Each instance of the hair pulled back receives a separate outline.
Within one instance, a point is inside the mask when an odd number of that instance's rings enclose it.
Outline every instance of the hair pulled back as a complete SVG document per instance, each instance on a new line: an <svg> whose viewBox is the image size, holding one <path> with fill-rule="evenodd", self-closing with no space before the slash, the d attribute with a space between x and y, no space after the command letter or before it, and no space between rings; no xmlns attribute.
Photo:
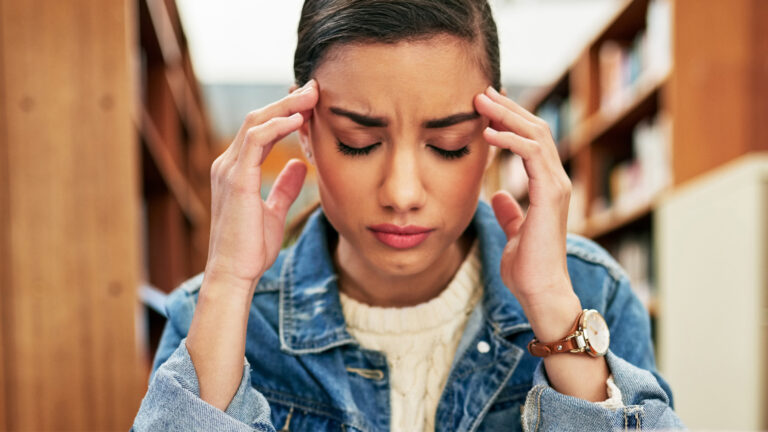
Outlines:
<svg viewBox="0 0 768 432"><path fill-rule="evenodd" d="M495 89L500 89L500 61L497 29L487 0L305 0L298 27L298 40L294 58L294 71L296 84L303 85L311 79L313 73L333 46L351 43L393 43L427 38L441 34L453 35L479 47L478 59Z"/></svg>
<svg viewBox="0 0 768 432"><path fill-rule="evenodd" d="M295 83L299 86L306 84L332 47L352 43L395 43L403 41L417 41L444 34L455 36L476 47L476 57L492 86L498 90L501 88L499 47L497 29L488 0L304 0L298 27L298 40L294 58ZM297 215L287 227L284 246L288 245L297 239L311 213L321 205L317 202Z"/></svg>

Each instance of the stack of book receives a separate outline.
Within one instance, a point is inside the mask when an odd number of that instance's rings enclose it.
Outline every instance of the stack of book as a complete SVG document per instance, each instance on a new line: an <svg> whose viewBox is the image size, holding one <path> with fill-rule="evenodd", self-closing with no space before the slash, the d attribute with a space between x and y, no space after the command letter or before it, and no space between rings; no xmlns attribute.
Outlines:
<svg viewBox="0 0 768 432"><path fill-rule="evenodd" d="M535 114L539 117L547 122L560 154L564 154L566 144L564 140L569 137L574 128L574 125L579 121L582 111L578 103L567 96L553 95L543 102L538 109Z"/></svg>
<svg viewBox="0 0 768 432"><path fill-rule="evenodd" d="M592 208L593 212L599 212L609 208L619 213L627 213L649 203L672 182L670 148L670 119L661 111L655 117L640 121L635 127L632 134L633 157L614 164L611 160L606 161L606 166L600 170L606 177L600 183L608 185L601 200L596 201L597 208Z"/></svg>
<svg viewBox="0 0 768 432"><path fill-rule="evenodd" d="M623 236L619 241L612 253L623 268L627 273L631 282L631 287L634 292L647 309L651 310L655 293L654 275L652 261L652 249L651 232L649 231L637 232L630 235Z"/></svg>
<svg viewBox="0 0 768 432"><path fill-rule="evenodd" d="M622 109L633 99L636 92L643 82L655 81L667 74L671 64L671 28L671 11L670 0L652 0L647 8L646 28L637 33L632 40L607 40L600 46L598 54L599 61L600 105L602 111L611 113Z"/></svg>

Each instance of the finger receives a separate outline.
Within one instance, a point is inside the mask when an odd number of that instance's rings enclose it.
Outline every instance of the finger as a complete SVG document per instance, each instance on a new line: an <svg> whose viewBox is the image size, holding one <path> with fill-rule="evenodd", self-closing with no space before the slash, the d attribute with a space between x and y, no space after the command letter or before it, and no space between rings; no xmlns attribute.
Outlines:
<svg viewBox="0 0 768 432"><path fill-rule="evenodd" d="M260 125L250 128L247 132L240 151L237 158L236 164L239 169L247 169L259 167L263 162L276 142L283 138L300 127L303 122L303 117L299 113L295 113L288 117L275 117Z"/></svg>
<svg viewBox="0 0 768 432"><path fill-rule="evenodd" d="M313 79L306 83L303 87L295 90L283 98L254 112L252 118L255 124L260 124L274 117L286 117L298 112L311 111L319 97L317 82Z"/></svg>
<svg viewBox="0 0 768 432"><path fill-rule="evenodd" d="M511 100L497 93L496 99L492 99L487 95L491 91L486 89L486 94L478 95L478 102L482 104L489 103L488 106L493 111L488 115L501 115L495 119L489 116L491 120L491 127L498 129L508 129L512 124L519 125L520 128L518 134L537 141L544 147L545 152L549 157L556 158L559 163L560 157L556 147L549 127L546 122L532 114Z"/></svg>
<svg viewBox="0 0 768 432"><path fill-rule="evenodd" d="M307 169L306 165L301 161L297 159L291 159L286 165L280 173L273 186L266 201L266 205L274 211L280 220L284 220L290 207L299 195L306 175Z"/></svg>
<svg viewBox="0 0 768 432"><path fill-rule="evenodd" d="M517 233L525 218L523 210L515 199L506 191L499 191L493 195L491 200L493 209L496 217L500 225L504 231L509 241L518 234Z"/></svg>
<svg viewBox="0 0 768 432"><path fill-rule="evenodd" d="M483 132L483 136L487 143L510 151L517 154L523 159L528 176L531 180L538 179L545 179L551 175L551 167L543 153L542 146L537 142L520 136L512 132L501 132L488 126Z"/></svg>
<svg viewBox="0 0 768 432"><path fill-rule="evenodd" d="M542 120L511 99L503 95L502 95L491 86L489 86L486 90L485 94L493 101L498 103L507 108L531 122L537 122Z"/></svg>
<svg viewBox="0 0 768 432"><path fill-rule="evenodd" d="M282 99L255 111L250 112L243 123L234 141L235 149L238 152L249 129L260 125L276 117L287 117L297 113L301 113L307 121L311 116L311 112L318 100L319 96L316 81L313 79L302 87L294 91Z"/></svg>
<svg viewBox="0 0 768 432"><path fill-rule="evenodd" d="M489 119L493 127L510 131L529 139L536 139L539 135L535 124L527 120L521 116L502 105L492 100L485 94L478 94L475 99L475 106L479 114L483 115Z"/></svg>

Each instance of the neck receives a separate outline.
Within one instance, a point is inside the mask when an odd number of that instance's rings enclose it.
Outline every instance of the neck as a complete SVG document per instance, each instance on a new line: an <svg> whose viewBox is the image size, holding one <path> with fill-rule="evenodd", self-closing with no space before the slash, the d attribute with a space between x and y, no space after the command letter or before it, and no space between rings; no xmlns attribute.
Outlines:
<svg viewBox="0 0 768 432"><path fill-rule="evenodd" d="M349 250L350 246L339 238L333 253L333 260L339 276L338 281L339 290L354 300L371 306L388 307L406 307L426 302L438 296L453 278L468 253L475 235L469 229L441 255L441 259L429 266L422 272L410 275L399 275L383 274L367 263L357 254Z"/></svg>

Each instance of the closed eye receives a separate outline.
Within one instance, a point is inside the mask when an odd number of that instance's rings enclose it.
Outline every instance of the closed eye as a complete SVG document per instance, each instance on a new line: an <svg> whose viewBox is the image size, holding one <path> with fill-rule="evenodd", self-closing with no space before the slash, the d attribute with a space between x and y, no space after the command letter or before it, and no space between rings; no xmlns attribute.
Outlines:
<svg viewBox="0 0 768 432"><path fill-rule="evenodd" d="M440 156L446 159L457 159L462 157L470 153L468 146L465 146L457 150L447 150L437 147L430 145L429 147L434 151Z"/></svg>
<svg viewBox="0 0 768 432"><path fill-rule="evenodd" d="M345 155L352 156L363 156L368 154L375 148L381 144L380 142L364 147L360 148L349 146L345 144L340 141L337 141L337 150Z"/></svg>
<svg viewBox="0 0 768 432"><path fill-rule="evenodd" d="M364 156L370 153L381 144L380 142L361 148L349 146L337 140L337 150L343 154L349 156ZM470 153L468 145L456 150L446 150L435 146L429 145L430 148L439 156L448 160L458 159Z"/></svg>

